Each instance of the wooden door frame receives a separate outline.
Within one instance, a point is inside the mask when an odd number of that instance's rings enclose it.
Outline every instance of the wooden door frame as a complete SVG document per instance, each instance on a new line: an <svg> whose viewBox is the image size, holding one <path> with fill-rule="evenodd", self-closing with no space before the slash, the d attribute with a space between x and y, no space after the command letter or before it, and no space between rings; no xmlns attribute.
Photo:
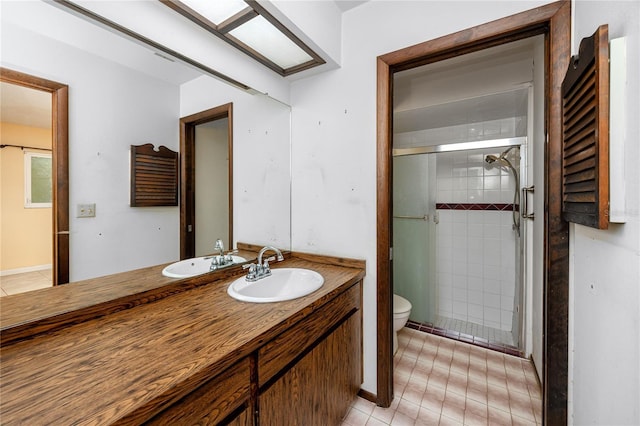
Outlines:
<svg viewBox="0 0 640 426"><path fill-rule="evenodd" d="M52 97L52 179L53 183L52 200L52 211L53 233L52 237L53 253L52 266L53 270L52 277L53 285L69 283L69 185L68 162L68 85L2 67L0 67L0 81L50 93Z"/></svg>
<svg viewBox="0 0 640 426"><path fill-rule="evenodd" d="M392 186L393 73L506 43L542 34L545 35L545 130L548 140L545 152L544 272L543 409L544 424L567 424L568 362L568 292L569 270L569 226L561 217L561 97L560 88L570 57L571 4L569 0L563 0L380 56L377 60L377 301L377 404L385 407L390 406L393 397L392 310L392 285L390 251L392 240L391 216Z"/></svg>
<svg viewBox="0 0 640 426"><path fill-rule="evenodd" d="M233 245L233 103L229 103L184 117L180 119L180 150L181 154L180 165L181 182L180 187L180 259L195 257L195 191L196 187L195 176L195 126L220 119L228 118L228 153L229 161L228 165L229 207L229 246ZM191 224L191 231L188 230Z"/></svg>

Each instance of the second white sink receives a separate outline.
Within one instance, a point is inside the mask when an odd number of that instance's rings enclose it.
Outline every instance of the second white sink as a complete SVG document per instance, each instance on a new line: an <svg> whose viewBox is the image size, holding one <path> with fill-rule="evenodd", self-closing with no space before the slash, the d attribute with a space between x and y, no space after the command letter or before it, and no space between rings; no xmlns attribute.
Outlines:
<svg viewBox="0 0 640 426"><path fill-rule="evenodd" d="M309 294L319 289L324 284L324 279L320 273L311 270L299 268L278 268L272 270L272 275L258 280L254 282L247 282L244 276L232 282L228 289L228 294L235 299L248 302L261 303L276 302L295 299Z"/></svg>
<svg viewBox="0 0 640 426"><path fill-rule="evenodd" d="M163 269L162 274L167 277L176 278L186 278L210 272L212 257L210 256L187 259L169 265ZM233 265L247 261L244 257L232 255Z"/></svg>

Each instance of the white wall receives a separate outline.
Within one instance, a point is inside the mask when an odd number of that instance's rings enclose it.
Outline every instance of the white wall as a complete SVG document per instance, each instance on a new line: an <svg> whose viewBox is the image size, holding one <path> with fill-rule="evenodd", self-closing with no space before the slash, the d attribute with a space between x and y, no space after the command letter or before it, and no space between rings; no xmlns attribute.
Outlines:
<svg viewBox="0 0 640 426"><path fill-rule="evenodd" d="M376 124L376 56L532 8L548 2L449 2L373 1L364 4L343 14L342 68L292 83L291 94L293 108L292 137L293 190L292 221L292 244L294 250L366 259L367 267L364 288L364 351L365 369L363 389L376 393Z"/></svg>
<svg viewBox="0 0 640 426"><path fill-rule="evenodd" d="M207 76L203 76L181 86L180 116L186 116L231 102L233 103L233 167L234 171L233 192L234 213L233 228L234 242L254 243L260 245L271 245L283 249L290 249L290 107L262 95L253 95L238 90Z"/></svg>
<svg viewBox="0 0 640 426"><path fill-rule="evenodd" d="M640 99L640 3L636 1L579 1L575 2L573 53L577 52L580 40L593 34L600 24L609 24L609 39L627 36L627 69L628 83L625 104L627 122L623 124L626 135L624 163L616 166L625 168L627 222L623 224L610 224L608 230L596 230L579 225L572 225L570 229L571 247L571 289L573 304L570 324L572 339L570 343L572 350L570 368L571 423L578 425L640 425L640 174L638 164L640 157L639 131ZM611 146L620 141L611 139Z"/></svg>
<svg viewBox="0 0 640 426"><path fill-rule="evenodd" d="M178 207L129 208L130 191L129 170L130 145L153 143L157 146L163 145L174 150L178 150L179 88L124 67L3 21L2 32L2 66L64 83L69 85L70 279L74 281L176 260L179 256ZM96 203L96 218L75 218L77 203Z"/></svg>

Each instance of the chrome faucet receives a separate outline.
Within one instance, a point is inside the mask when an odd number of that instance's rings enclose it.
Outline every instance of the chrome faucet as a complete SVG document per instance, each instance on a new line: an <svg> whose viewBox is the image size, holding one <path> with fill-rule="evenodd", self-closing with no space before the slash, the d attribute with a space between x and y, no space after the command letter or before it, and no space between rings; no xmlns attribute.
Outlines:
<svg viewBox="0 0 640 426"><path fill-rule="evenodd" d="M269 264L270 261L283 261L284 257L279 249L272 246L264 246L259 252L257 260L257 264L249 264L243 265L243 269L249 269L248 273L246 277L246 281L253 282L271 275L271 270ZM269 250L274 251L276 255L263 260L263 254Z"/></svg>
<svg viewBox="0 0 640 426"><path fill-rule="evenodd" d="M212 261L211 260L210 271L214 271L221 268L232 265L234 263L232 253L238 252L237 250L231 251L225 255L224 252L224 245L222 239L217 239L215 243L214 249L220 253L211 257Z"/></svg>
<svg viewBox="0 0 640 426"><path fill-rule="evenodd" d="M218 250L220 255L223 256L224 254L224 245L222 240L221 239L217 239L215 243L214 250Z"/></svg>

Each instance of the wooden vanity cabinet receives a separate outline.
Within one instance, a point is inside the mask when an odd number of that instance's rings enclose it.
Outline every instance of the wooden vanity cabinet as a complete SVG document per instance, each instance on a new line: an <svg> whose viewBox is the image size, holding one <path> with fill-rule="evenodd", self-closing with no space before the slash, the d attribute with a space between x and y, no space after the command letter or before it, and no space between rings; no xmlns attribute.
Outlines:
<svg viewBox="0 0 640 426"><path fill-rule="evenodd" d="M258 410L260 426L279 425L323 426L330 425L339 425L359 389L362 382L362 345L361 284L359 283L313 314L260 349L258 356L259 387Z"/></svg>
<svg viewBox="0 0 640 426"><path fill-rule="evenodd" d="M149 425L173 425L177 424L202 425L228 424L240 426L259 425L284 425L319 426L338 425L346 413L362 382L362 343L361 282L359 282L306 317L260 348L250 356L240 361L149 421ZM257 359L257 374L251 374L251 359ZM252 387L258 391L251 392Z"/></svg>
<svg viewBox="0 0 640 426"><path fill-rule="evenodd" d="M240 426L246 426L253 425L253 411L251 401L251 363L249 358L245 358L209 381L144 424L149 425L207 425L230 424Z"/></svg>
<svg viewBox="0 0 640 426"><path fill-rule="evenodd" d="M286 302L267 304L234 301L228 296L227 287L241 271L228 270L226 275L205 275L170 282L168 277L161 278L162 265L41 290L31 295L18 295L0 299L2 327L0 359L2 366L0 416L2 424L202 425L256 426L261 425L339 425L360 388L362 381L362 282L366 270L364 261L299 253L290 255L281 266L316 270L325 278L325 284L311 295ZM118 297L106 300L103 294L117 291Z"/></svg>

